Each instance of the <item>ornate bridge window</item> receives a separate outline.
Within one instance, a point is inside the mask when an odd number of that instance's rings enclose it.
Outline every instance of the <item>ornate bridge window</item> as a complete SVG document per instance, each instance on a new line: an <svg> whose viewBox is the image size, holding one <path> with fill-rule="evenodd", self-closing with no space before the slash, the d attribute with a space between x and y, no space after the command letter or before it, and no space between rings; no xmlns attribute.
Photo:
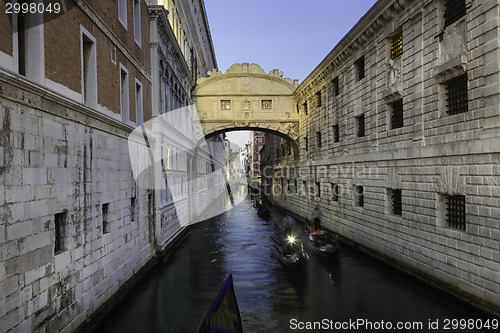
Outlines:
<svg viewBox="0 0 500 333"><path fill-rule="evenodd" d="M223 111L231 110L231 100L220 100L220 110Z"/></svg>
<svg viewBox="0 0 500 333"><path fill-rule="evenodd" d="M272 110L272 100L261 100L261 109L264 110Z"/></svg>

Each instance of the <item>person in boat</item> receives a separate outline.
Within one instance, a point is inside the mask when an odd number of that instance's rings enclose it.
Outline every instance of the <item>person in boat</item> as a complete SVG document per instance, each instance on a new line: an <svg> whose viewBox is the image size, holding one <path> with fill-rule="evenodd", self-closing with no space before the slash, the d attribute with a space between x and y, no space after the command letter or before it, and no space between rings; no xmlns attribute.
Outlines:
<svg viewBox="0 0 500 333"><path fill-rule="evenodd" d="M283 219L283 226L284 228L286 233L289 234L291 233L291 230L294 224L295 224L295 220L291 216L287 214Z"/></svg>
<svg viewBox="0 0 500 333"><path fill-rule="evenodd" d="M315 205L315 207L312 212L311 217L313 221L314 225L316 231L320 230L321 226L322 211L320 210L319 205Z"/></svg>

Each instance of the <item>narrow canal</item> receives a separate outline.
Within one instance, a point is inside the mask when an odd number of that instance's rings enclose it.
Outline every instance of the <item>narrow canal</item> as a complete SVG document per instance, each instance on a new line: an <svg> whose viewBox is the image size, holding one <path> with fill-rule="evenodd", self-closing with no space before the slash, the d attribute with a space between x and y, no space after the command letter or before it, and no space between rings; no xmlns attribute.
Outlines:
<svg viewBox="0 0 500 333"><path fill-rule="evenodd" d="M341 322L363 319L372 323L389 322L395 324L399 322L422 323L423 329L397 330L392 332L429 332L429 320L439 323L439 329L432 332L441 332L446 319L483 318L482 314L375 260L346 246L342 246L336 258L329 260L317 257L309 250L310 258L304 269L291 271L284 268L273 254L273 245L269 235L274 230L273 221L281 222L282 217L279 212L273 212L269 222L262 220L256 213L249 200L247 199L230 211L194 226L185 240L166 261L152 271L97 332L195 332L197 327L227 275L232 272L245 332L278 332L307 331L295 329L299 324L326 319ZM366 332L373 331L362 327L357 330L337 330L344 332ZM306 241L298 226L299 239Z"/></svg>

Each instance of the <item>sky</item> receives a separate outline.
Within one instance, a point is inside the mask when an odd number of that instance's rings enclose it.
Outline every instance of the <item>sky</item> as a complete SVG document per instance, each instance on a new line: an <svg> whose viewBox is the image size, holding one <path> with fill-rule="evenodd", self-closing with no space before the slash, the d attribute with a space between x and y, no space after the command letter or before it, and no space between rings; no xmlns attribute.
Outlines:
<svg viewBox="0 0 500 333"><path fill-rule="evenodd" d="M235 0L205 0L205 4L218 65L218 69L224 73L233 63L257 63L268 73L274 69L278 69L284 73L284 77L303 81L345 35L373 5L377 0ZM227 132L228 139L241 146L249 140L249 132Z"/></svg>

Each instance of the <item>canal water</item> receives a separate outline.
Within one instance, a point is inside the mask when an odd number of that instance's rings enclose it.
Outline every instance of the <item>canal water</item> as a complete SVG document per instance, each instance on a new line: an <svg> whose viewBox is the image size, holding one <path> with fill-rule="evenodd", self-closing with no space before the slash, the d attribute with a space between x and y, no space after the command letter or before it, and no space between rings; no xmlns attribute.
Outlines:
<svg viewBox="0 0 500 333"><path fill-rule="evenodd" d="M298 226L296 232L311 256L304 268L297 270L284 268L273 254L273 246L270 235L274 229L273 222L280 223L283 216L278 212L272 212L271 221L263 221L256 213L250 200L246 199L242 203L223 214L194 226L185 240L166 261L155 268L114 312L96 332L194 332L228 274L232 274L245 332L282 332L309 331L297 329L326 319L329 325L345 325L339 332L385 332L383 324L390 322L393 326L392 332L443 332L447 319L471 319L486 318L481 313L375 260L344 245L335 258L327 260L315 256L305 242L305 237ZM395 326L398 322L422 324L422 329L396 330ZM429 321L438 325L437 330L429 330ZM361 324L357 327L352 326L353 321ZM459 330L447 330L446 332L458 332ZM460 330L462 332L473 332L473 330Z"/></svg>

